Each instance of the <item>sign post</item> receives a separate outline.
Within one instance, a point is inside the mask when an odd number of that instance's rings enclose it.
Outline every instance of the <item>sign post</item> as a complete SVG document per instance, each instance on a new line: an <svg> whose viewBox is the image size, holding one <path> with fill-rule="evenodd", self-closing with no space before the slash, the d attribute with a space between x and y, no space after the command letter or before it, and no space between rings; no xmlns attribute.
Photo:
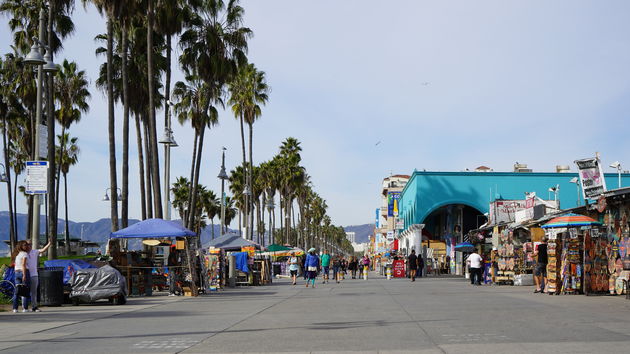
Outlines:
<svg viewBox="0 0 630 354"><path fill-rule="evenodd" d="M27 161L26 164L26 188L25 193L27 194L36 195L47 194L48 190L47 191L48 186L47 182L48 172L48 161Z"/></svg>

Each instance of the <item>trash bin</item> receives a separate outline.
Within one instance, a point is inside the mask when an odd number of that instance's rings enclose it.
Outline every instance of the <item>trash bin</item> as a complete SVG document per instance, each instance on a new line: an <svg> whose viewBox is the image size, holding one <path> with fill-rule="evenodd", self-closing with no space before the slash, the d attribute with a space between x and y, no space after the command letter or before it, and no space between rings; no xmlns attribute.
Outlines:
<svg viewBox="0 0 630 354"><path fill-rule="evenodd" d="M281 268L281 264L273 264L273 276L278 275L282 273Z"/></svg>
<svg viewBox="0 0 630 354"><path fill-rule="evenodd" d="M63 277L63 270L49 269L38 270L39 278L39 289L40 305L47 306L62 306L64 300Z"/></svg>

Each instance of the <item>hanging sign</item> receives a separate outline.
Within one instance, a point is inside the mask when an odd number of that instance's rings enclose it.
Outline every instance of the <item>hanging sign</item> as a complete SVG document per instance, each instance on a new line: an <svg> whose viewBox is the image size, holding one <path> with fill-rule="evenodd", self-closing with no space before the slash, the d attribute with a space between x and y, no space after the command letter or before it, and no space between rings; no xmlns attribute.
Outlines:
<svg viewBox="0 0 630 354"><path fill-rule="evenodd" d="M47 183L48 171L48 161L26 161L26 187L25 194L46 194L48 185Z"/></svg>
<svg viewBox="0 0 630 354"><path fill-rule="evenodd" d="M569 231L570 237L571 239L575 239L578 238L578 232L576 228L570 228Z"/></svg>
<svg viewBox="0 0 630 354"><path fill-rule="evenodd" d="M598 238L600 233L599 232L599 228L595 228L591 229L591 237L596 238Z"/></svg>
<svg viewBox="0 0 630 354"><path fill-rule="evenodd" d="M584 199L595 199L606 191L606 186L601 164L598 158L588 158L574 161L578 168L580 181Z"/></svg>

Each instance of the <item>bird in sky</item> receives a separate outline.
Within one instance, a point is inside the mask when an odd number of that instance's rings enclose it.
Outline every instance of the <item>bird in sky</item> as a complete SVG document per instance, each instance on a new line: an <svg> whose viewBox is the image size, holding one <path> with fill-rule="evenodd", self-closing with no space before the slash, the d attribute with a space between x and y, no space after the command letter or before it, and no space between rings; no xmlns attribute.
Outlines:
<svg viewBox="0 0 630 354"><path fill-rule="evenodd" d="M375 145L376 146L378 146L381 142L382 141L378 141Z"/></svg>

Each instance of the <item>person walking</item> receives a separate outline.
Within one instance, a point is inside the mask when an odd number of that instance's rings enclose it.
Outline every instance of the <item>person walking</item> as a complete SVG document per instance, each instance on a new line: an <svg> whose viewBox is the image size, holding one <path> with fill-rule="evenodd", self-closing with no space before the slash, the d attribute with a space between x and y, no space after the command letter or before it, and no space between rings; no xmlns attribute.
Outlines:
<svg viewBox="0 0 630 354"><path fill-rule="evenodd" d="M15 290L12 297L13 313L18 313L18 304L21 297L22 304L22 312L28 312L28 297L22 296L18 296L18 287L28 286L30 282L28 270L28 246L26 241L22 240L17 242L17 244L11 255L11 262L14 266L15 282Z"/></svg>
<svg viewBox="0 0 630 354"><path fill-rule="evenodd" d="M328 250L325 250L324 253L321 258L321 266L323 270L322 277L323 280L322 283L325 283L329 281L329 270L331 257Z"/></svg>
<svg viewBox="0 0 630 354"><path fill-rule="evenodd" d="M537 246L533 255L536 257L537 255L537 262L536 267L534 273L534 277L536 289L535 289L534 293L543 293L545 286L547 282L547 268L548 258L546 238L543 236L542 242Z"/></svg>
<svg viewBox="0 0 630 354"><path fill-rule="evenodd" d="M30 290L31 312L40 312L40 309L38 307L38 298L37 300L38 293L39 281L38 275L39 257L48 250L51 245L51 241L47 245L40 249L32 249L32 244L30 241L26 241L26 245L28 250L27 267L29 274L30 281L29 282Z"/></svg>
<svg viewBox="0 0 630 354"><path fill-rule="evenodd" d="M292 279L292 285L296 285L297 275L299 267L298 266L298 258L294 255L290 257L288 261L290 274Z"/></svg>
<svg viewBox="0 0 630 354"><path fill-rule="evenodd" d="M421 254L418 257L418 264L417 277L421 278L423 276L424 266L425 268L424 260Z"/></svg>
<svg viewBox="0 0 630 354"><path fill-rule="evenodd" d="M474 249L473 253L468 256L466 260L470 270L471 284L481 285L482 271L483 260L481 256Z"/></svg>
<svg viewBox="0 0 630 354"><path fill-rule="evenodd" d="M365 254L361 262L363 272L363 276L364 280L366 280L368 279L368 275L370 268L370 260L368 256L366 255Z"/></svg>
<svg viewBox="0 0 630 354"><path fill-rule="evenodd" d="M333 277L337 284L338 283L340 282L341 259L340 256L338 255L334 257L332 263L333 273Z"/></svg>
<svg viewBox="0 0 630 354"><path fill-rule="evenodd" d="M348 269L351 271L352 275L352 279L356 279L356 275L358 267L358 262L355 256L352 256L350 261L348 265Z"/></svg>
<svg viewBox="0 0 630 354"><path fill-rule="evenodd" d="M418 266L418 258L415 253L415 250L411 250L411 254L409 255L407 260L408 262L408 266L410 274L411 281L415 283L415 279Z"/></svg>
<svg viewBox="0 0 630 354"><path fill-rule="evenodd" d="M301 263L302 275L304 280L306 281L308 278L308 274L307 269L305 263L306 259L306 255L302 255L300 258Z"/></svg>
<svg viewBox="0 0 630 354"><path fill-rule="evenodd" d="M320 263L319 257L315 253L315 248L310 248L306 257L305 264L307 272L308 278L306 283L306 287L309 287L309 282L313 281L312 282L312 288L316 287L315 286L315 279L317 275L317 271Z"/></svg>

